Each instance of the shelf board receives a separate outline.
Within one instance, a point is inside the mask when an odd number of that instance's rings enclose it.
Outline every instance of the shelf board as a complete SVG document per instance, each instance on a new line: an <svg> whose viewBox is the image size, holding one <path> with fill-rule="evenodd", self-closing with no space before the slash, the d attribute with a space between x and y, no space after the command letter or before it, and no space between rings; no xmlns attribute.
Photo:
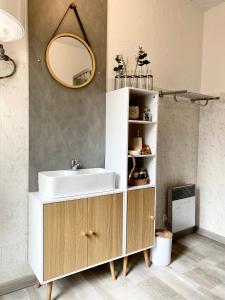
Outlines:
<svg viewBox="0 0 225 300"><path fill-rule="evenodd" d="M129 191L134 190L142 189L147 188L155 187L155 185L150 183L150 184L141 185L137 186L128 186L127 190Z"/></svg>
<svg viewBox="0 0 225 300"><path fill-rule="evenodd" d="M143 95L150 95L157 96L159 92L154 90L150 90L137 88L128 88L130 92L130 94L135 96L138 95L136 96Z"/></svg>
<svg viewBox="0 0 225 300"><path fill-rule="evenodd" d="M155 154L149 154L145 155L134 155L135 158L148 157L155 157ZM128 154L128 158L131 158L133 156L129 155Z"/></svg>
<svg viewBox="0 0 225 300"><path fill-rule="evenodd" d="M148 125L152 124L156 124L156 122L150 121L136 120L129 120L129 123L134 124L150 124Z"/></svg>

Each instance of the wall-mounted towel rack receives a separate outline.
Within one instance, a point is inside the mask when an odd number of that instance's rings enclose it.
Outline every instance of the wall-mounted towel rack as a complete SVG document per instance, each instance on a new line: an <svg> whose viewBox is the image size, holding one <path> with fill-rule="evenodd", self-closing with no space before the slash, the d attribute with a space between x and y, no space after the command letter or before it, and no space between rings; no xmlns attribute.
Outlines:
<svg viewBox="0 0 225 300"><path fill-rule="evenodd" d="M178 98L185 100L190 100L192 104L193 103L201 106L205 106L207 105L209 101L215 100L219 100L221 98L219 97L206 95L198 93L193 92L189 92L186 90L177 90L175 91L161 91L159 92L159 96L162 97L166 95L170 95L173 96L175 101L177 102L179 101ZM203 101L205 102L202 102Z"/></svg>

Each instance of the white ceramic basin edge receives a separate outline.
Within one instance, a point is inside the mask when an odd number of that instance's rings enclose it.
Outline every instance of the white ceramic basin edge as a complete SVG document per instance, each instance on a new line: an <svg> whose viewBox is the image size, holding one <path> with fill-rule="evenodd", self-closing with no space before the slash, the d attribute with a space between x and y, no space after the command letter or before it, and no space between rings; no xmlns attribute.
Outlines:
<svg viewBox="0 0 225 300"><path fill-rule="evenodd" d="M71 170L46 171L38 173L39 193L44 196L48 198L60 198L69 197L88 194L104 192L109 191L115 189L115 172L101 168L92 168L90 169L80 169L75 171Z"/></svg>

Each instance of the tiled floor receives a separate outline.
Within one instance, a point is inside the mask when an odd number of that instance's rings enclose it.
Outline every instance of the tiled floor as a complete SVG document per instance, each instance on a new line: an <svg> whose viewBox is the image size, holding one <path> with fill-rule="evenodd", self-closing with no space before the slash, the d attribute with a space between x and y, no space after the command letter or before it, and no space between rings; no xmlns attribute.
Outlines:
<svg viewBox="0 0 225 300"><path fill-rule="evenodd" d="M153 265L146 269L142 255L136 255L131 257L129 263L130 271L126 279L121 273L122 265L121 261L116 262L117 271L120 272L117 281L112 281L107 265L102 266L58 281L54 284L52 299L56 300L115 300L138 300L157 299L162 300L172 299L177 300L188 299L192 300L209 299L225 299L225 246L196 234L193 234L181 239L173 245L173 259L171 265L166 268L160 268ZM0 300L36 300L45 299L46 286L44 286L39 289L32 287L7 295L0 297Z"/></svg>

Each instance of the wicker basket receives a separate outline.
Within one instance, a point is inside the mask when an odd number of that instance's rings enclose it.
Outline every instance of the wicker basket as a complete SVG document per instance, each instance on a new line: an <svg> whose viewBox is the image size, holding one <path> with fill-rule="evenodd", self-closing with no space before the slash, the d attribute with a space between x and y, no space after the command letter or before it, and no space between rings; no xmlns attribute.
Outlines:
<svg viewBox="0 0 225 300"><path fill-rule="evenodd" d="M131 186L135 186L144 185L149 183L149 179L139 179L131 178L129 181L129 185Z"/></svg>
<svg viewBox="0 0 225 300"><path fill-rule="evenodd" d="M136 161L134 156L132 155L131 155L133 162L133 167L129 174L128 179L128 185L131 186L136 186L145 185L149 183L150 183L150 182L149 178L143 179L132 178L132 175L135 169L136 165Z"/></svg>

